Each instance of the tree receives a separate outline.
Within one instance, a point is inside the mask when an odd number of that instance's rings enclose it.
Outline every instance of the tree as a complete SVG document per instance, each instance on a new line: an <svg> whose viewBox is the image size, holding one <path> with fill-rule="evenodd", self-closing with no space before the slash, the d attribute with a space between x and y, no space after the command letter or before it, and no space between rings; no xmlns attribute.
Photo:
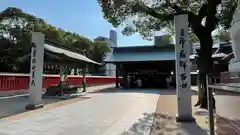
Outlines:
<svg viewBox="0 0 240 135"><path fill-rule="evenodd" d="M63 30L64 29L59 29L54 26L47 23L42 19L34 16L30 14L24 12L20 8L10 7L0 12L0 52L1 56L0 61L1 72L14 72L12 67L21 67L15 62L17 57L20 57L30 52L30 42L31 37L30 32L33 31L43 32L46 38L46 42L52 42L58 46L64 47L70 50L81 54L84 50L87 57L93 58L97 58L98 62L102 62L102 56L95 57L95 54L99 54L104 55L109 50L105 49L95 49L95 43L87 38L79 35L79 34ZM101 47L110 49L107 44L102 44ZM30 66L27 64L21 64L26 66ZM92 53L93 49L95 53Z"/></svg>
<svg viewBox="0 0 240 135"><path fill-rule="evenodd" d="M94 41L93 43L93 47L90 53L91 53L91 57L90 58L97 62L102 63L103 63L104 59L106 55L106 53L112 52L110 51L112 50L108 47L108 43L105 41ZM100 69L101 71L102 67L97 65L93 65L93 70L96 72L94 73L101 72Z"/></svg>
<svg viewBox="0 0 240 135"><path fill-rule="evenodd" d="M190 29L188 33L189 35L189 42L190 44L194 43L199 42L199 41L195 34L193 33L191 29ZM174 36L175 32L174 34L174 27L172 22L169 22L169 24L165 26L165 30L168 31L166 32L172 36Z"/></svg>
<svg viewBox="0 0 240 135"><path fill-rule="evenodd" d="M201 105L202 108L207 108L206 89L206 74L211 73L213 69L212 55L212 51L213 39L211 35L212 31L216 29L219 25L225 28L229 28L232 17L232 15L237 5L237 0L173 0L109 0L98 0L101 7L105 19L109 22L115 27L124 27L122 33L126 35L130 35L136 32L140 33L145 39L152 39L148 37L151 37L155 31L157 31L173 22L173 18L175 14L187 14L189 23L190 29L196 36L200 43L199 62L199 82L204 86L203 89L199 90L204 96L200 99L196 105Z"/></svg>
<svg viewBox="0 0 240 135"><path fill-rule="evenodd" d="M93 47L91 53L91 58L96 61L101 63L104 59L105 58L105 54L109 52L111 52L111 50L108 46L108 43L105 41L94 41L93 43Z"/></svg>

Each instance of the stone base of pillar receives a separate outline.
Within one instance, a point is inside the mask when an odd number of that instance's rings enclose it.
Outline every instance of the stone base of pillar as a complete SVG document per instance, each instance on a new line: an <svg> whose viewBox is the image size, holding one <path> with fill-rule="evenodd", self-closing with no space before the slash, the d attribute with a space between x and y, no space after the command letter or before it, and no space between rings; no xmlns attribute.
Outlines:
<svg viewBox="0 0 240 135"><path fill-rule="evenodd" d="M176 118L176 122L181 122L192 123L196 122L196 120L193 116L189 115L177 115Z"/></svg>
<svg viewBox="0 0 240 135"><path fill-rule="evenodd" d="M25 106L25 109L28 110L33 110L41 108L45 107L44 106L44 104L29 104Z"/></svg>

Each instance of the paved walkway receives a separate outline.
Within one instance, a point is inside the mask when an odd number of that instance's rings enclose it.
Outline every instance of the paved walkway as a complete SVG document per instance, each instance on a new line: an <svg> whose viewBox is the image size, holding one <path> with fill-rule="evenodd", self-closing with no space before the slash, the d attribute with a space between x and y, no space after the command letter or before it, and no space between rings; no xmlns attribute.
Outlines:
<svg viewBox="0 0 240 135"><path fill-rule="evenodd" d="M206 135L209 133L208 128L207 112L193 107L193 115L196 119L196 123L176 123L175 116L176 115L177 101L175 90L118 90L111 88L113 85L105 86L88 88L89 92L85 97L90 97L85 100L81 100L81 98L63 101L65 103L53 103L53 105L46 105L45 108L5 118L0 120L0 135L65 135L69 134L74 135L170 135L174 134L185 135ZM228 135L226 134L236 135L240 134L238 130L234 130L220 118L216 117L216 123L219 135ZM197 99L197 95L192 95L192 103L194 104ZM105 89L102 91L98 90Z"/></svg>
<svg viewBox="0 0 240 135"><path fill-rule="evenodd" d="M7 116L15 115L17 114L26 112L25 107L29 102L29 100L26 96L28 95L26 94L22 94L24 95L20 95L0 97L0 118L9 117ZM54 98L43 98L43 101L45 105L44 109L49 108L47 109L51 108L64 104L74 102L78 100L88 99L84 97L82 97L77 99L65 101L60 99ZM114 87L116 85L110 84L109 85L105 85L92 87L87 87L88 92L93 92L101 90L108 88Z"/></svg>
<svg viewBox="0 0 240 135"><path fill-rule="evenodd" d="M239 107L240 101L240 93L236 91L220 90L215 90L214 93L214 95L216 103L216 115L217 113L216 122L216 126L217 124L216 130L218 134L219 135L225 135L229 134L234 135L240 135L240 105ZM197 91L199 89L195 86L192 87L193 91Z"/></svg>
<svg viewBox="0 0 240 135"><path fill-rule="evenodd" d="M115 91L110 93L111 89L102 93L95 92L87 95L91 98L86 100L76 101L76 102L48 110L39 111L33 114L29 114L29 115L12 119L4 119L0 120L0 135L65 135L69 134L74 135L142 135L149 135L153 118L153 116L149 117L144 122L139 119L145 116L144 114L154 114L159 95L154 91L141 91L121 92Z"/></svg>
<svg viewBox="0 0 240 135"><path fill-rule="evenodd" d="M177 101L176 94L175 90L165 90L167 91L162 91L162 93L159 97L156 110L155 118L153 123L152 130L150 135L205 135L209 134L207 119L207 112L202 110L200 110L194 107L192 107L193 117L195 117L196 121L196 123L177 123L176 121L177 107ZM193 92L192 100L192 104L196 103L197 99L197 97ZM198 114L201 113L201 115Z"/></svg>

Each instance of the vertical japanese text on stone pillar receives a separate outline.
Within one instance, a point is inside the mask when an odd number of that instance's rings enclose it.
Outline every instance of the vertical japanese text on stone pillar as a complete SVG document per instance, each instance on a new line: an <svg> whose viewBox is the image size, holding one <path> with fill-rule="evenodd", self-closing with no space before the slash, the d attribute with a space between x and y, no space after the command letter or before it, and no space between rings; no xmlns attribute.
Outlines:
<svg viewBox="0 0 240 135"><path fill-rule="evenodd" d="M180 87L183 88L187 88L187 78L186 71L187 63L186 65L187 61L186 54L186 49L185 45L186 41L185 37L186 35L184 29L182 29L184 28L180 29L180 40L179 38L180 51L179 56L180 60L179 65L180 69L179 72L180 78L179 76L180 80Z"/></svg>
<svg viewBox="0 0 240 135"><path fill-rule="evenodd" d="M31 69L31 76L32 74L31 79L31 84L29 85L34 86L35 86L35 78L36 64L36 52L37 52L36 48L36 44L34 43L32 43L32 54Z"/></svg>

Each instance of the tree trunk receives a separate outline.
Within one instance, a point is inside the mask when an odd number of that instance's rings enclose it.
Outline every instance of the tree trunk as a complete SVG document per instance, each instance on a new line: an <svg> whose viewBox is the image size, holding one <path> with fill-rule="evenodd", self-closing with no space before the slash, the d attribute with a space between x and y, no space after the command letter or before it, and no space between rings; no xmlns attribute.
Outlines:
<svg viewBox="0 0 240 135"><path fill-rule="evenodd" d="M197 63L198 65L199 70L198 83L200 84L197 84L201 87L199 90L199 94L200 108L204 108L207 109L207 92L206 75L210 73L212 73L213 69L212 52L213 41L212 38L211 33L207 31L204 31L202 35L203 36L198 37L200 41L200 46L201 44L200 50L198 56L199 54L199 62ZM215 106L215 101L213 98L214 104L214 108Z"/></svg>

